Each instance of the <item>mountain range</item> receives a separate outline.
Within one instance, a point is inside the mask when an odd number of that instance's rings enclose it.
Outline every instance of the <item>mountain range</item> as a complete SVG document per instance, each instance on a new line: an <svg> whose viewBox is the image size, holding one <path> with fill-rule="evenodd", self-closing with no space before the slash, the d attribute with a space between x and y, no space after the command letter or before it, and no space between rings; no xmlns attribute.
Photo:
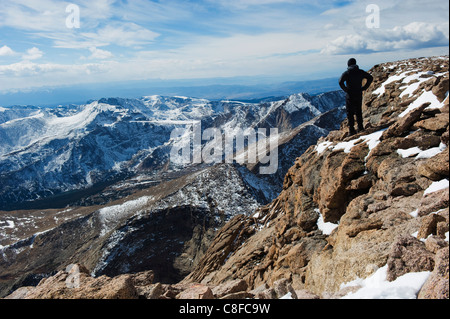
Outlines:
<svg viewBox="0 0 450 319"><path fill-rule="evenodd" d="M338 128L345 115L343 92L334 91L313 96L303 93L277 99L270 98L254 103L234 101L214 101L184 97L149 96L138 99L105 98L82 105L61 107L17 107L0 109L0 135L2 139L0 154L0 208L1 248L4 259L0 268L6 280L1 285L3 294L18 285L35 281L79 256L95 275L116 275L124 272L156 269L155 277L164 282L174 283L186 276L199 261L221 227L235 216L241 214L249 215L256 209L272 201L281 191L285 174L294 160L321 137ZM255 132L259 129L277 128L277 172L270 175L259 174L261 163L243 163L222 161L218 163L181 163L171 160L171 151L176 144L193 146L189 135L172 136L173 130L189 128L194 123L199 123L204 131L213 127L225 135L228 131ZM200 147L204 149L215 141L204 140ZM130 242L139 242L139 248L135 246L129 251ZM246 151L255 146L246 141ZM42 236L52 238L41 240Z"/></svg>
<svg viewBox="0 0 450 319"><path fill-rule="evenodd" d="M294 129L320 115L343 106L343 95L338 92L330 92L316 96L297 94L281 100L250 103L227 101L213 101L192 98L152 96L139 99L106 98L84 105L53 108L31 107L2 108L0 112L0 135L2 142L0 146L0 209L18 208L56 206L63 207L70 202L124 179L138 176L143 184L160 180L163 174L180 175L187 165L178 165L170 160L170 152L174 145L184 143L171 137L175 129L186 129L193 121L201 124L202 129L215 128L224 133L238 129L278 128L280 134L287 135ZM336 123L322 120L311 134L315 136L326 134L325 130ZM339 119L344 114L338 110L333 112Z"/></svg>

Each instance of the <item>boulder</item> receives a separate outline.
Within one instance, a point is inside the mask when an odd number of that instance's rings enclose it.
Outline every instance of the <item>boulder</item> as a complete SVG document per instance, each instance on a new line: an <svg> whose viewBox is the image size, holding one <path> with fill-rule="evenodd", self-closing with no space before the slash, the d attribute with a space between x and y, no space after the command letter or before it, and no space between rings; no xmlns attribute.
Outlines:
<svg viewBox="0 0 450 319"><path fill-rule="evenodd" d="M209 287L199 284L191 287L183 291L176 297L177 299L188 300L200 300L211 299L215 299L212 291Z"/></svg>
<svg viewBox="0 0 450 319"><path fill-rule="evenodd" d="M434 83L434 88L433 86L432 91L436 96L439 101L442 102L444 101L449 91L449 78L439 79L438 83Z"/></svg>
<svg viewBox="0 0 450 319"><path fill-rule="evenodd" d="M437 235L437 227L438 223L443 222L447 221L446 220L445 218L437 214L432 214L425 216L422 220L422 224L418 233L417 238L420 239L426 239L431 235Z"/></svg>
<svg viewBox="0 0 450 319"><path fill-rule="evenodd" d="M212 291L215 297L217 298L221 298L227 295L229 295L235 293L244 292L247 290L248 286L247 282L244 280L233 280L220 285L213 288Z"/></svg>
<svg viewBox="0 0 450 319"><path fill-rule="evenodd" d="M277 281L273 283L273 288L277 296L277 298L281 298L287 295L289 293L292 299L297 299L297 295L291 284L290 280L286 279L282 279Z"/></svg>
<svg viewBox="0 0 450 319"><path fill-rule="evenodd" d="M447 148L446 150L425 161L418 166L418 173L426 177L431 180L435 181L439 181L450 175L449 174L449 149Z"/></svg>
<svg viewBox="0 0 450 319"><path fill-rule="evenodd" d="M435 267L431 275L422 288L419 293L418 296L419 299L449 299L449 246L438 251L436 255L435 262Z"/></svg>
<svg viewBox="0 0 450 319"><path fill-rule="evenodd" d="M389 281L393 281L403 275L412 272L432 271L435 265L434 258L434 254L427 250L424 243L417 239L411 236L401 236L393 243L388 260L388 269L387 278Z"/></svg>
<svg viewBox="0 0 450 319"><path fill-rule="evenodd" d="M403 117L400 118L384 132L380 139L382 141L392 137L396 137L401 136L409 132L409 130L412 126L415 123L419 120L422 113L431 103L426 103L411 111Z"/></svg>
<svg viewBox="0 0 450 319"><path fill-rule="evenodd" d="M420 128L426 130L439 132L443 133L447 128L449 125L449 118L448 114L443 113L439 113L435 117L424 120L419 121L415 123L415 127Z"/></svg>
<svg viewBox="0 0 450 319"><path fill-rule="evenodd" d="M418 215L422 217L427 215L449 207L449 189L444 189L425 195L421 200L420 205L418 211Z"/></svg>

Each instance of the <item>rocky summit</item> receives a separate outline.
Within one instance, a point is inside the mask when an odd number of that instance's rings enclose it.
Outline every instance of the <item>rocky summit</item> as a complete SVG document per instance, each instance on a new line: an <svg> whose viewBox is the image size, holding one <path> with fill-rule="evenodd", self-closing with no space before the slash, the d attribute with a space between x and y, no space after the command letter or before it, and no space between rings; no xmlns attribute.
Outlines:
<svg viewBox="0 0 450 319"><path fill-rule="evenodd" d="M365 94L363 107L365 130L350 137L346 119L339 128L316 142L300 155L286 172L281 193L267 205L258 205L252 191L243 184L240 188L246 201L236 202L234 211L229 204L231 200L219 192L220 186L207 186L208 172L197 173L196 177L167 185L172 191L164 196L143 191L132 204L139 213L125 216L120 208L124 203L88 214L78 211L83 217L66 226L4 249L0 266L12 267L10 272L3 272L1 279L4 283L18 271L27 276L13 287L6 298L15 299L141 298L146 299L273 299L277 298L306 299L398 297L402 298L449 299L449 96L449 57L429 57L375 65L369 72L374 76L374 82ZM162 243L154 236L163 226L186 235L181 239L168 236ZM157 264L163 258L170 258L173 266L164 270L148 268ZM173 209L170 200L183 195L186 200L184 209ZM40 270L36 259L53 257L53 262ZM46 240L65 257L49 256ZM230 165L222 168L230 178L241 173ZM58 240L64 230L78 229L73 236ZM179 253L176 257L163 249L169 245ZM196 198L206 205L195 205L187 198ZM213 219L219 211L223 214L222 223ZM34 263L34 275L23 270ZM159 209L145 209L157 201ZM173 283L164 283L164 278L178 279ZM202 192L190 185L204 185ZM73 248L72 240L84 243ZM226 210L216 203L227 202ZM243 207L251 212L241 212L238 206ZM37 252L29 247L42 247ZM214 201L214 197L221 196L221 201ZM141 244L132 246L139 239Z"/></svg>

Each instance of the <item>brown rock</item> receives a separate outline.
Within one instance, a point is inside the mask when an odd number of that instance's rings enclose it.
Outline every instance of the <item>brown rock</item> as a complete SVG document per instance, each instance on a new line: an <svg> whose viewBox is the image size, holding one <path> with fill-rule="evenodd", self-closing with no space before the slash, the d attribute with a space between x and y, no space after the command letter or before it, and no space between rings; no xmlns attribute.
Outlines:
<svg viewBox="0 0 450 319"><path fill-rule="evenodd" d="M442 78L444 79L439 79L439 81L436 85L436 82L432 90L432 91L436 96L440 102L443 102L445 99L449 90L449 79L447 78Z"/></svg>
<svg viewBox="0 0 450 319"><path fill-rule="evenodd" d="M26 299L30 299L26 296L31 293L35 290L35 287L22 287L18 289L11 294L5 297L5 299L19 300Z"/></svg>
<svg viewBox="0 0 450 319"><path fill-rule="evenodd" d="M448 114L443 113L439 113L435 117L428 119L420 121L414 124L416 127L431 131L441 132L442 133L446 130L449 125L449 119Z"/></svg>
<svg viewBox="0 0 450 319"><path fill-rule="evenodd" d="M296 293L291 284L290 280L286 279L281 279L275 282L274 281L273 287L278 298L281 298L285 296L289 293L291 294L292 299L297 299L297 297Z"/></svg>
<svg viewBox="0 0 450 319"><path fill-rule="evenodd" d="M437 235L437 226L439 222L445 222L445 218L439 215L435 214L431 214L429 215L428 215L423 218L421 227L418 234L417 238L421 239L425 239L429 237L431 235Z"/></svg>
<svg viewBox="0 0 450 319"><path fill-rule="evenodd" d="M138 294L140 298L154 300L159 299L163 295L164 291L163 285L160 283L156 283L158 284L152 284L148 286L142 286L136 287Z"/></svg>
<svg viewBox="0 0 450 319"><path fill-rule="evenodd" d="M355 237L362 232L373 230L381 229L383 225L383 221L378 219L366 219L356 222L352 223L351 225L346 228L346 234L351 238Z"/></svg>
<svg viewBox="0 0 450 319"><path fill-rule="evenodd" d="M196 300L215 299L212 291L209 287L199 284L193 286L182 292L177 296L177 299L186 300Z"/></svg>
<svg viewBox="0 0 450 319"><path fill-rule="evenodd" d="M390 154L398 149L407 149L415 147L419 147L424 150L439 146L441 142L441 137L438 135L431 132L427 132L423 130L418 130L406 137L397 139L397 143L395 143L391 149ZM384 143L379 144L384 146Z"/></svg>
<svg viewBox="0 0 450 319"><path fill-rule="evenodd" d="M370 189L372 186L374 182L374 179L372 175L364 175L354 180L352 180L346 189L350 191L351 190L355 191L362 190Z"/></svg>
<svg viewBox="0 0 450 319"><path fill-rule="evenodd" d="M250 291L249 292L254 295L258 295L257 294L266 290L270 288L267 283L263 283L263 284Z"/></svg>
<svg viewBox="0 0 450 319"><path fill-rule="evenodd" d="M425 108L427 108L431 103L426 103L408 113L407 115L402 118L400 118L384 132L380 140L385 140L391 137L396 137L401 136L409 132L409 130L413 124L417 122Z"/></svg>
<svg viewBox="0 0 450 319"><path fill-rule="evenodd" d="M396 185L395 186L392 190L391 193L392 196L410 196L422 190L420 186L415 183L401 183Z"/></svg>
<svg viewBox="0 0 450 319"><path fill-rule="evenodd" d="M142 272L135 274L132 275L132 277L133 285L137 287L148 286L153 284L154 276L154 272L152 271L145 271L147 272Z"/></svg>
<svg viewBox="0 0 450 319"><path fill-rule="evenodd" d="M442 143L445 144L448 148L449 144L449 131L448 128L446 132L442 134L441 139Z"/></svg>
<svg viewBox="0 0 450 319"><path fill-rule="evenodd" d="M321 298L317 295L307 290L295 290L297 297L297 299L302 300L316 300Z"/></svg>
<svg viewBox="0 0 450 319"><path fill-rule="evenodd" d="M422 217L440 210L449 207L449 189L444 189L425 195L421 201L420 206L418 211L418 215Z"/></svg>
<svg viewBox="0 0 450 319"><path fill-rule="evenodd" d="M418 295L418 299L449 299L449 246L438 251L436 255L435 262L436 265L430 277L424 285L420 291Z"/></svg>
<svg viewBox="0 0 450 319"><path fill-rule="evenodd" d="M399 277L407 273L414 272L432 271L434 267L434 255L426 249L425 244L411 236L402 236L397 239L392 246L388 261L388 271L387 278L389 281L393 281Z"/></svg>
<svg viewBox="0 0 450 319"><path fill-rule="evenodd" d="M325 160L320 173L322 179L317 192L317 196L319 201L319 207L325 222L330 222L337 223L345 211L345 205L351 200L348 188L352 181L362 175L366 171L364 159L368 152L368 147L364 144L359 144L354 147L348 155L342 152L331 153Z"/></svg>
<svg viewBox="0 0 450 319"><path fill-rule="evenodd" d="M93 278L81 272L77 279L80 283L73 285L78 281L72 280L68 272L60 272L54 276L42 280L38 286L25 297L28 299L137 299L138 295L136 289L133 284L132 276L128 275L123 275L113 278L104 276L97 278Z"/></svg>
<svg viewBox="0 0 450 319"><path fill-rule="evenodd" d="M443 239L436 236L431 236L426 239L425 244L426 248L431 252L436 254L439 250L443 248L448 247L448 242L447 242Z"/></svg>
<svg viewBox="0 0 450 319"><path fill-rule="evenodd" d="M217 298L221 298L227 295L235 293L242 292L247 290L248 286L247 282L244 280L233 280L213 288L212 291L215 297Z"/></svg>
<svg viewBox="0 0 450 319"><path fill-rule="evenodd" d="M449 150L448 148L443 152L442 152L420 164L418 168L418 173L434 181L439 181L448 176L449 176Z"/></svg>
<svg viewBox="0 0 450 319"><path fill-rule="evenodd" d="M267 289L257 293L255 297L257 298L255 299L259 299L272 300L277 299L277 295L274 289L273 288L269 288Z"/></svg>

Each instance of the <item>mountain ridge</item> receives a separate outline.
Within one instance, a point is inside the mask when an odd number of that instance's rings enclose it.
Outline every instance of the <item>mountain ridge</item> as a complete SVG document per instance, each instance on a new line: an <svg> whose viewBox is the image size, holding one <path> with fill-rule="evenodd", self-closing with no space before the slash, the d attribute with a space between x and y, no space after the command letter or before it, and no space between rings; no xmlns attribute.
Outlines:
<svg viewBox="0 0 450 319"><path fill-rule="evenodd" d="M89 272L97 276L108 275L115 276L127 271L139 271L153 268L155 279L172 283L180 280L189 273L204 253L219 229L237 214L248 214L276 197L281 189L284 173L272 176L259 175L251 166L232 164L178 166L168 162L172 145L166 143L168 139L160 142L161 146L151 155L138 153L127 167L133 167L135 171L117 178L90 193L81 189L78 194L66 193L68 201L54 197L36 202L36 209L16 210L0 212L2 234L0 241L2 256L0 263L2 278L0 284L2 295L26 283L37 284L36 280L44 278L73 260L82 259ZM71 121L71 127L63 126L64 135L88 137L90 141L112 134L107 131L125 127L150 129L151 134L155 132L152 122L160 123L162 137L167 136L177 123L200 119L204 127L234 128L256 130L259 122L270 108L274 118L264 120L264 126L280 124L280 172L289 169L282 163L290 163L300 153L336 126L335 118L341 120L344 115L342 108L343 95L333 93L328 105L329 111L297 127L293 117L300 112L287 113L282 106L284 101L264 101L262 105L228 101L210 101L185 97L168 97L148 96L138 101L118 98L106 98L84 106L78 106L76 110L59 109L50 111L49 120L57 124L67 122L66 114L81 121ZM96 154L90 147L82 151L83 145L76 137L72 152ZM126 133L112 135L110 139L123 142L125 134L137 137L128 130L122 130ZM59 142L63 149L72 143L69 138ZM308 108L310 104L305 98L301 107ZM32 109L32 116L39 115L41 111ZM126 110L120 106L131 104ZM149 237L149 233L161 234ZM153 135L152 141L158 141Z"/></svg>
<svg viewBox="0 0 450 319"><path fill-rule="evenodd" d="M13 109L0 112L0 135L4 142L0 148L0 178L3 186L0 190L0 209L5 209L9 205L44 198L66 192L80 191L96 185L110 184L121 176L132 176L143 170L157 175L176 168L169 160L171 144L171 132L176 128L182 127L194 121L201 121L202 128L214 127L226 131L228 127L237 128L262 127L279 127L281 131L290 130L318 115L317 111L309 112L298 110L286 116L281 105L284 100L257 104L228 101L213 101L183 97L172 97L151 96L140 99L106 98L73 108L20 108L17 115ZM303 94L302 110L314 109L314 104L318 104L322 111L328 111L343 104L343 96L339 93L328 93L315 97ZM321 100L326 98L330 99L326 107ZM272 118L262 120L268 111ZM306 113L297 119L300 113ZM20 208L20 204L13 207Z"/></svg>
<svg viewBox="0 0 450 319"><path fill-rule="evenodd" d="M227 260L222 260L215 247L228 244L216 241L196 268L184 281L213 286L235 279L245 280L252 290L264 285L274 287L279 280L287 280L295 290L306 290L321 298L340 298L347 295L357 298L359 290L364 291L359 284L351 285L353 290L343 289L347 283L377 275L391 282L408 273L429 271L429 281L419 285L413 293L413 297L430 298L448 298L448 265L442 257L448 254L448 56L400 61L376 66L370 71L375 77L374 83L365 95L364 112L366 131L354 136L348 137L347 121L343 122L340 130L332 132L304 153L286 175L282 192L278 198L255 214L255 219L237 217L223 228L218 240L237 226L243 233L252 233L250 237L232 238L236 243Z"/></svg>

